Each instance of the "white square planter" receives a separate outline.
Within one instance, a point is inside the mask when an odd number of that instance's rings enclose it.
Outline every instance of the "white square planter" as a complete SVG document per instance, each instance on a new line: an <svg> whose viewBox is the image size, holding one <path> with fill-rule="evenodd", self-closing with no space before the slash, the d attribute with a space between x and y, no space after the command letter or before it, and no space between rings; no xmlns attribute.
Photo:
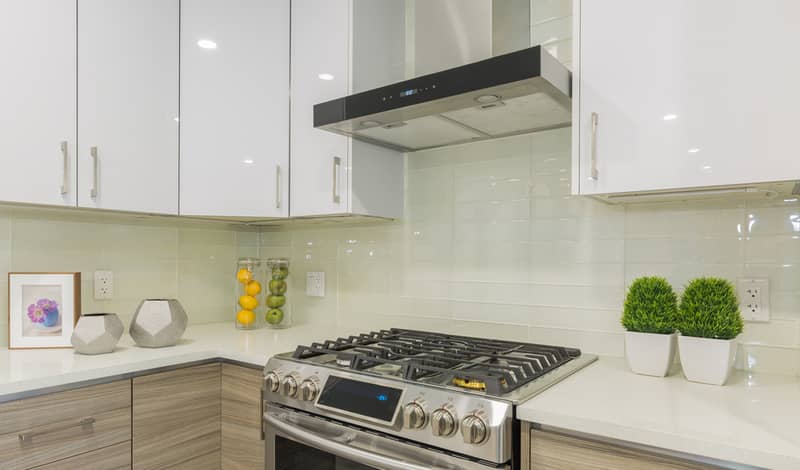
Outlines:
<svg viewBox="0 0 800 470"><path fill-rule="evenodd" d="M681 336L678 340L680 353L680 361L686 378L690 381L716 385L724 385L733 369L738 345L735 339L727 340Z"/></svg>
<svg viewBox="0 0 800 470"><path fill-rule="evenodd" d="M667 375L670 367L674 360L676 348L676 334L661 334L632 332L626 331L625 336L625 354L629 368L635 373L645 375L663 377Z"/></svg>

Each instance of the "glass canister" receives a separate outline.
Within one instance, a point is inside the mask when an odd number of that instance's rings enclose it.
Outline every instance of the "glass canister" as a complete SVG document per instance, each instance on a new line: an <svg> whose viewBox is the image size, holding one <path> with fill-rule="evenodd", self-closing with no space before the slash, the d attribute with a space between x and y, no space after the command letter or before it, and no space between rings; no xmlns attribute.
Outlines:
<svg viewBox="0 0 800 470"><path fill-rule="evenodd" d="M237 263L236 277L237 281L236 295L235 322L236 329L255 329L261 326L261 319L265 310L264 302L266 285L270 282L265 263L261 260L253 258L240 258Z"/></svg>
<svg viewBox="0 0 800 470"><path fill-rule="evenodd" d="M270 278L267 288L265 322L268 328L285 328L291 325L291 313L289 297L290 287L289 283L290 279L289 260L286 258L271 258L266 261L266 270Z"/></svg>

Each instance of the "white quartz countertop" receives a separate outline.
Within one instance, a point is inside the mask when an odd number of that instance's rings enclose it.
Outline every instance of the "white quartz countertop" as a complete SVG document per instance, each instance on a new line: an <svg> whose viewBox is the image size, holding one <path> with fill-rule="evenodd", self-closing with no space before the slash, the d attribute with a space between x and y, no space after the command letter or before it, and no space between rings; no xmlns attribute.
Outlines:
<svg viewBox="0 0 800 470"><path fill-rule="evenodd" d="M656 378L632 374L627 368L624 359L602 358L600 360L525 403L517 409L519 419L538 424L728 461L773 469L800 469L800 377L736 372L725 387L687 382L680 371L666 378Z"/></svg>
<svg viewBox="0 0 800 470"><path fill-rule="evenodd" d="M297 345L348 334L329 326L298 326L280 330L263 328L258 330L244 331L236 330L230 322L189 326L178 344L174 346L154 349L137 347L126 332L113 353L91 356L78 354L72 349L12 350L0 349L0 402L15 398L22 394L110 377L216 358L222 358L262 367L272 355L294 350Z"/></svg>
<svg viewBox="0 0 800 470"><path fill-rule="evenodd" d="M600 360L518 407L519 419L544 425L728 461L776 469L800 469L800 377L737 373L726 387L688 383L680 372L664 379L634 375L628 371L623 359L601 358ZM18 398L37 391L55 389L76 384L216 358L221 358L262 367L271 355L294 350L297 345L357 333L328 326L299 326L281 330L236 331L230 323L189 326L178 346L155 349L137 348L126 333L114 353L95 356L78 355L71 349L35 350L16 350L0 349L0 402Z"/></svg>

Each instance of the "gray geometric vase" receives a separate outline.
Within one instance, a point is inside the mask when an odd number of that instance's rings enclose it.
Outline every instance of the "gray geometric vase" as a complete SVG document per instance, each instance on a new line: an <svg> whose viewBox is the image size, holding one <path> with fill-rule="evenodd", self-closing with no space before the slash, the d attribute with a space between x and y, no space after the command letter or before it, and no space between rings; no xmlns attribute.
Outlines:
<svg viewBox="0 0 800 470"><path fill-rule="evenodd" d="M124 327L121 321L117 315L113 313L90 313L81 315L78 321L71 337L71 342L77 352L83 354L92 355L108 353L112 352L124 331Z"/></svg>
<svg viewBox="0 0 800 470"><path fill-rule="evenodd" d="M155 348L175 345L185 331L188 321L188 316L178 300L172 299L146 299L141 302L130 324L129 333L138 346Z"/></svg>

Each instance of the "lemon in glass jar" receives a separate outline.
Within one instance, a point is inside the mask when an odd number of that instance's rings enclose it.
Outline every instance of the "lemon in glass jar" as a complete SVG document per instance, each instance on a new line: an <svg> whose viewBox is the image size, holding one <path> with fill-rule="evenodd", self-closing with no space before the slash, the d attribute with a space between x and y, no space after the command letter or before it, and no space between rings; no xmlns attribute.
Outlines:
<svg viewBox="0 0 800 470"><path fill-rule="evenodd" d="M248 295L244 295L239 297L239 304L243 309L248 310L254 310L258 305L258 301L255 297Z"/></svg>
<svg viewBox="0 0 800 470"><path fill-rule="evenodd" d="M245 288L245 292L247 295L255 297L261 292L262 288L259 282L255 280L250 280L252 281L248 282Z"/></svg>
<svg viewBox="0 0 800 470"><path fill-rule="evenodd" d="M238 323L244 326L249 326L254 322L256 317L254 312L251 310L240 310L236 317Z"/></svg>

